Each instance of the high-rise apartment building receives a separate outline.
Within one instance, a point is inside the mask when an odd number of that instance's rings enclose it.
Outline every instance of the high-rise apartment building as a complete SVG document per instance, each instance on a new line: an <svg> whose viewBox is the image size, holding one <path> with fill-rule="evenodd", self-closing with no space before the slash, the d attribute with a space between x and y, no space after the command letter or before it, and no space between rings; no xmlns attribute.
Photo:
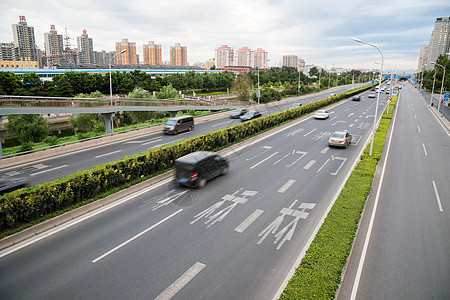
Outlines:
<svg viewBox="0 0 450 300"><path fill-rule="evenodd" d="M226 66L234 66L234 52L233 48L232 48L227 45L222 45L222 46L216 49L215 50L215 57L216 67L218 68L222 68Z"/></svg>
<svg viewBox="0 0 450 300"><path fill-rule="evenodd" d="M19 24L12 24L13 38L13 42L15 47L19 48L20 56L21 59L24 60L37 61L38 59L36 45L35 41L34 28L33 26L28 26L26 20L25 16L19 16Z"/></svg>
<svg viewBox="0 0 450 300"><path fill-rule="evenodd" d="M294 67L298 69L298 56L294 55L283 55L282 62L282 66L290 67Z"/></svg>
<svg viewBox="0 0 450 300"><path fill-rule="evenodd" d="M418 67L419 71L433 69L434 67L431 63L436 61L440 55L446 55L450 50L450 17L442 17L436 19L433 31L431 35L430 41L427 47L421 47L421 50L419 60L419 65Z"/></svg>
<svg viewBox="0 0 450 300"><path fill-rule="evenodd" d="M162 49L161 45L158 45L153 42L155 41L149 41L149 43L143 45L143 54L144 64L151 65L162 65Z"/></svg>
<svg viewBox="0 0 450 300"><path fill-rule="evenodd" d="M235 51L235 61L234 65L237 66L247 66L249 67L254 65L254 51L250 49L247 47L243 47L240 49Z"/></svg>
<svg viewBox="0 0 450 300"><path fill-rule="evenodd" d="M116 63L120 65L136 65L138 64L137 60L136 51L136 42L128 42L128 39L124 38L121 42L116 42L115 45L116 51L116 55L118 55L116 58ZM124 53L120 54L122 50L126 50Z"/></svg>
<svg viewBox="0 0 450 300"><path fill-rule="evenodd" d="M81 36L77 37L78 55L78 62L82 64L93 64L95 60L94 55L93 45L93 41L92 38L89 38L86 30L83 30L83 34Z"/></svg>
<svg viewBox="0 0 450 300"><path fill-rule="evenodd" d="M47 66L53 66L54 64L58 64L62 61L63 45L63 37L60 33L58 35L54 25L50 25L50 30L48 33L44 33L44 45L46 61Z"/></svg>
<svg viewBox="0 0 450 300"><path fill-rule="evenodd" d="M20 59L20 53L19 48L14 45L14 43L0 43L0 61L19 61Z"/></svg>
<svg viewBox="0 0 450 300"><path fill-rule="evenodd" d="M187 47L179 45L181 44L176 42L175 46L171 46L170 49L170 65L173 66L188 66L187 55Z"/></svg>
<svg viewBox="0 0 450 300"><path fill-rule="evenodd" d="M258 49L254 50L254 68L264 69L267 68L268 57L268 53L267 51L262 49L263 48L256 48Z"/></svg>

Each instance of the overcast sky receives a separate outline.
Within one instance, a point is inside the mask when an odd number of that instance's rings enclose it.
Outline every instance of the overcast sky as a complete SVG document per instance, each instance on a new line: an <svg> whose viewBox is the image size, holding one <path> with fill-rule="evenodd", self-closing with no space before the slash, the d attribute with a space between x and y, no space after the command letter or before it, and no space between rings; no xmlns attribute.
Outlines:
<svg viewBox="0 0 450 300"><path fill-rule="evenodd" d="M72 45L76 47L76 37L81 35L84 28L93 40L95 50L113 51L115 43L125 38L137 44L137 51L142 62L142 45L152 40L163 47L163 61L169 61L169 47L177 43L188 47L188 60L190 64L214 57L214 50L222 45L229 45L236 50L246 46L252 49L261 48L269 52L269 66L279 65L283 55L296 55L304 59L306 63L328 68L334 67L379 69L375 63L380 61L380 54L375 48L355 42L349 38L353 36L380 47L387 63L397 69L416 69L421 44L428 44L437 17L450 17L450 0L307 0L157 0L107 0L0 0L0 42L11 42L13 38L11 25L19 23L19 15L24 15L29 26L34 26L36 41L40 49L44 49L43 35L50 30L50 25L54 24L59 34L63 34L66 27L72 40Z"/></svg>

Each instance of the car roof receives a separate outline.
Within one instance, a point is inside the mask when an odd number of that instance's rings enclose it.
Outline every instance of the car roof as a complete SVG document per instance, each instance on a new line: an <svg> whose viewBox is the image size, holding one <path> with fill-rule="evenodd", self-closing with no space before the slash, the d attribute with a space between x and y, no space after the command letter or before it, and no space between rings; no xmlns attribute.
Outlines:
<svg viewBox="0 0 450 300"><path fill-rule="evenodd" d="M336 131L332 133L334 134L345 134L349 132L346 130L342 130L344 131Z"/></svg>
<svg viewBox="0 0 450 300"><path fill-rule="evenodd" d="M183 115L185 116L181 116L170 118L172 120L177 120L187 118L191 118L194 116L188 115Z"/></svg>
<svg viewBox="0 0 450 300"><path fill-rule="evenodd" d="M192 163L196 163L202 160L212 156L215 156L216 154L212 152L206 151L196 151L198 152L193 152L184 156L180 157L181 158L176 159L176 162L192 164Z"/></svg>

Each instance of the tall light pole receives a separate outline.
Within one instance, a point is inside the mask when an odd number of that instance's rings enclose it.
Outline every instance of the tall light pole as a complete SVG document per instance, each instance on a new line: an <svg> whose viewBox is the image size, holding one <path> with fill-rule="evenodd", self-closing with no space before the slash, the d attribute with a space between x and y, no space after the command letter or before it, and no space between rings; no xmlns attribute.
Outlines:
<svg viewBox="0 0 450 300"><path fill-rule="evenodd" d="M442 100L442 96L443 88L445 77L445 71L446 71L444 66L440 64L436 63L431 62L433 63L430 64L434 64L443 68L443 74L441 88L440 94L440 98L438 106L438 111L440 111L440 108Z"/></svg>
<svg viewBox="0 0 450 300"><path fill-rule="evenodd" d="M111 107L113 105L112 94L112 83L111 68L112 60L116 57L126 52L127 50L128 49L123 49L120 53L115 55L116 56L111 57L110 61L109 62L109 71L110 87L110 103Z"/></svg>
<svg viewBox="0 0 450 300"><path fill-rule="evenodd" d="M259 77L259 68L257 65L257 76L258 80L257 85L257 94L258 106L260 103L260 92Z"/></svg>
<svg viewBox="0 0 450 300"><path fill-rule="evenodd" d="M372 139L369 156L370 155L371 156L373 151L374 137L376 129L377 117L378 111L379 99L381 88L382 77L384 61L384 57L382 52L380 48L375 45L361 40L355 37L351 37L351 39L357 42L365 44L375 48L380 52L381 58L381 67L380 71L379 88L377 95L376 105L375 110L375 114L373 126L372 135Z"/></svg>

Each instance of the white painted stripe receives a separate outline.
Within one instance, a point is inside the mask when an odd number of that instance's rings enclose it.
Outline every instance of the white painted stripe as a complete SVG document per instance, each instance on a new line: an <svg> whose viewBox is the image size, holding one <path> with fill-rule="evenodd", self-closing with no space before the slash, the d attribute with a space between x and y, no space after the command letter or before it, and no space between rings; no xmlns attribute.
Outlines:
<svg viewBox="0 0 450 300"><path fill-rule="evenodd" d="M371 235L376 213L379 200L383 183L387 162L389 157L392 138L394 131L396 123L397 114L398 110L397 109L394 117L387 148L386 155L383 165L379 183L372 210L372 212L363 247L355 278L353 285L352 292L350 296L350 300L355 300L357 293L358 289L367 252ZM400 97L397 103L399 106Z"/></svg>
<svg viewBox="0 0 450 300"><path fill-rule="evenodd" d="M421 144L423 145L423 149L426 157L427 155L428 157L427 153L427 151L425 145L426 144Z"/></svg>
<svg viewBox="0 0 450 300"><path fill-rule="evenodd" d="M224 122L211 125L211 127L214 127L224 125L229 124L233 121L226 121L228 122Z"/></svg>
<svg viewBox="0 0 450 300"><path fill-rule="evenodd" d="M303 136L305 137L312 133L313 132L317 130L317 128L314 129Z"/></svg>
<svg viewBox="0 0 450 300"><path fill-rule="evenodd" d="M432 181L433 186L434 190L438 205L440 211L443 212L443 210L439 194L437 188L435 181Z"/></svg>
<svg viewBox="0 0 450 300"><path fill-rule="evenodd" d="M317 171L318 174L322 169L330 160L329 158Z"/></svg>
<svg viewBox="0 0 450 300"><path fill-rule="evenodd" d="M354 125L355 124L350 124L349 127L353 127Z"/></svg>
<svg viewBox="0 0 450 300"><path fill-rule="evenodd" d="M34 176L42 174L48 172L56 170L62 168L69 166L67 165L61 165L63 166L54 167L56 168L49 169L42 171L30 174L30 176Z"/></svg>
<svg viewBox="0 0 450 300"><path fill-rule="evenodd" d="M138 144L148 142L153 140L160 139L159 137L154 137L154 138L143 140L137 140L125 142L124 144Z"/></svg>
<svg viewBox="0 0 450 300"><path fill-rule="evenodd" d="M325 153L330 149L329 147L325 147L320 153L324 154Z"/></svg>
<svg viewBox="0 0 450 300"><path fill-rule="evenodd" d="M304 165L304 169L308 170L309 169L317 162L315 160L311 160L305 167Z"/></svg>
<svg viewBox="0 0 450 300"><path fill-rule="evenodd" d="M338 117L336 116L333 117L333 118L328 121L332 121Z"/></svg>
<svg viewBox="0 0 450 300"><path fill-rule="evenodd" d="M255 167L269 159L275 155L279 153L277 152L274 153L268 157L256 164L249 169L251 169L255 168Z"/></svg>
<svg viewBox="0 0 450 300"><path fill-rule="evenodd" d="M257 209L248 217L237 227L234 230L237 232L241 233L247 229L264 211L262 210Z"/></svg>
<svg viewBox="0 0 450 300"><path fill-rule="evenodd" d="M166 221L173 217L182 211L184 210L182 209L181 209L170 215L164 219L155 224L151 226L145 230L129 239L111 250L100 256L91 262L95 263L112 253L126 245L144 234L160 225Z"/></svg>
<svg viewBox="0 0 450 300"><path fill-rule="evenodd" d="M95 158L99 158L115 154L121 152L122 152L122 150L118 150L116 151L115 151L108 153L96 156L95 157Z"/></svg>
<svg viewBox="0 0 450 300"><path fill-rule="evenodd" d="M414 117L417 121L417 116L415 115L414 116Z"/></svg>
<svg viewBox="0 0 450 300"><path fill-rule="evenodd" d="M197 262L189 269L179 278L162 292L155 300L168 300L172 298L174 296L185 286L199 273L206 267L206 265L198 262Z"/></svg>
<svg viewBox="0 0 450 300"><path fill-rule="evenodd" d="M418 128L418 132L421 133L421 129L419 125L417 126Z"/></svg>
<svg viewBox="0 0 450 300"><path fill-rule="evenodd" d="M280 193L284 193L297 181L295 180L290 180L282 186L278 191Z"/></svg>
<svg viewBox="0 0 450 300"><path fill-rule="evenodd" d="M164 140L161 138L159 139L158 139L141 144L144 145L146 145L157 142Z"/></svg>

